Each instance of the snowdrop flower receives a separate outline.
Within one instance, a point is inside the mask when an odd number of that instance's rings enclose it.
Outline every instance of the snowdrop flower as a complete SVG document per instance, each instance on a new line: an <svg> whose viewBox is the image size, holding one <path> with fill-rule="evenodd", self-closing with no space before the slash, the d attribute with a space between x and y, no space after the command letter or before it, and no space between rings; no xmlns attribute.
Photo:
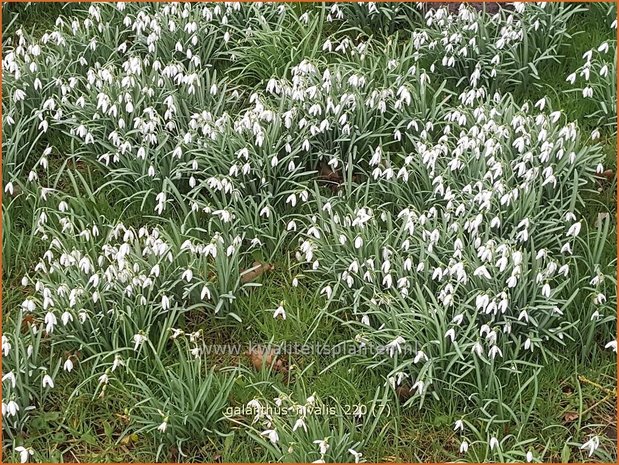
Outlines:
<svg viewBox="0 0 619 465"><path fill-rule="evenodd" d="M460 419L455 421L454 431L464 431L464 424L462 420Z"/></svg>
<svg viewBox="0 0 619 465"><path fill-rule="evenodd" d="M295 423L293 427L293 432L297 430L299 428L303 428L307 433L307 427L303 419L301 418L299 418Z"/></svg>
<svg viewBox="0 0 619 465"><path fill-rule="evenodd" d="M489 352L489 356L493 359L495 358L497 354L501 357L502 357L502 352L498 346L494 345L490 348Z"/></svg>
<svg viewBox="0 0 619 465"><path fill-rule="evenodd" d="M357 236L354 242L354 245L356 249L360 249L363 245L363 239L359 236Z"/></svg>
<svg viewBox="0 0 619 465"><path fill-rule="evenodd" d="M279 441L279 437L276 430L270 429L271 430L266 430L261 433L261 435L266 436L267 436L271 443L275 444Z"/></svg>
<svg viewBox="0 0 619 465"><path fill-rule="evenodd" d="M473 345L472 350L472 352L476 354L480 357L483 355L484 351L483 346L478 342L477 342Z"/></svg>
<svg viewBox="0 0 619 465"><path fill-rule="evenodd" d="M286 313L283 306L283 302L281 302L277 309L275 311L273 315L273 318L277 319L280 315L285 321L286 317Z"/></svg>
<svg viewBox="0 0 619 465"><path fill-rule="evenodd" d="M427 356L422 350L418 351L413 361L415 364L422 360L427 361L428 361L428 357ZM369 327L369 324L368 325Z"/></svg>
<svg viewBox="0 0 619 465"><path fill-rule="evenodd" d="M394 356L396 349L398 353L401 353L401 346L404 342L405 344L405 339L403 337L399 336L396 339L386 344L386 348L388 348L390 357Z"/></svg>
<svg viewBox="0 0 619 465"><path fill-rule="evenodd" d="M447 338L451 339L452 342L454 342L455 338L455 330L452 328L445 333L444 337Z"/></svg>
<svg viewBox="0 0 619 465"><path fill-rule="evenodd" d="M348 449L348 452L353 455L354 459L355 459L355 463L359 463L360 459L361 458L363 454L352 449Z"/></svg>
<svg viewBox="0 0 619 465"><path fill-rule="evenodd" d="M324 438L326 439L312 441L314 444L318 444L320 449L320 454L322 455L326 454L326 453L330 446L329 445L327 441L327 438Z"/></svg>
<svg viewBox="0 0 619 465"><path fill-rule="evenodd" d="M155 208L155 210L158 214L162 213L165 207L166 198L166 194L164 192L160 192L156 197L157 204Z"/></svg>
<svg viewBox="0 0 619 465"><path fill-rule="evenodd" d="M3 382L8 379L9 380L11 381L11 385L14 389L16 385L16 379L14 374L13 371L10 371L2 377L2 382Z"/></svg>
<svg viewBox="0 0 619 465"><path fill-rule="evenodd" d="M513 275L508 278L506 282L508 288L514 288L517 284L517 277Z"/></svg>
<svg viewBox="0 0 619 465"><path fill-rule="evenodd" d="M567 237L577 237L581 229L581 224L582 223L578 222L571 225L566 234Z"/></svg>
<svg viewBox="0 0 619 465"><path fill-rule="evenodd" d="M66 311L62 313L61 320L64 326L65 326L71 321L73 321L73 317L72 314L67 311Z"/></svg>
<svg viewBox="0 0 619 465"><path fill-rule="evenodd" d="M576 73L571 73L566 79L566 81L573 85L575 83L576 77Z"/></svg>
<svg viewBox="0 0 619 465"><path fill-rule="evenodd" d="M590 282L591 285L596 286L602 281L603 278L604 277L598 274L591 279Z"/></svg>
<svg viewBox="0 0 619 465"><path fill-rule="evenodd" d="M465 453L468 451L469 445L467 441L465 439L461 444L459 449L460 453Z"/></svg>
<svg viewBox="0 0 619 465"><path fill-rule="evenodd" d="M593 436L586 442L580 446L580 449L584 449L588 450L588 455L590 458L598 447L599 447L600 443L598 436Z"/></svg>
<svg viewBox="0 0 619 465"><path fill-rule="evenodd" d="M411 388L411 390L417 390L417 394L420 395L423 393L424 385L423 381L419 380L415 382Z"/></svg>
<svg viewBox="0 0 619 465"><path fill-rule="evenodd" d="M25 448L22 446L17 446L14 450L20 454L20 461L21 463L25 463L29 460L27 459L34 454L34 451L30 448Z"/></svg>
<svg viewBox="0 0 619 465"><path fill-rule="evenodd" d="M48 312L45 317L46 329L46 333L50 334L51 333L53 332L54 327L57 323L57 319L55 315L51 312Z"/></svg>
<svg viewBox="0 0 619 465"><path fill-rule="evenodd" d="M320 236L320 231L314 226L313 226L309 228L307 234L312 236L317 239L320 239L321 235Z"/></svg>
<svg viewBox="0 0 619 465"><path fill-rule="evenodd" d="M63 369L68 372L71 372L73 368L73 364L70 358L69 359L68 357L63 366Z"/></svg>
<svg viewBox="0 0 619 465"><path fill-rule="evenodd" d="M598 293L593 300L596 305L603 304L605 301L606 303L606 297L604 294L600 293Z"/></svg>
<svg viewBox="0 0 619 465"><path fill-rule="evenodd" d="M140 333L134 335L133 340L135 344L133 349L137 351L140 345L141 346L147 339L148 338L144 335Z"/></svg>
<svg viewBox="0 0 619 465"><path fill-rule="evenodd" d="M188 282L190 282L191 281L193 277L193 273L191 269L186 269L183 273L182 275L182 279L184 279Z"/></svg>
<svg viewBox="0 0 619 465"><path fill-rule="evenodd" d="M604 77L608 76L609 70L609 69L608 65L603 65L599 72L600 76Z"/></svg>
<svg viewBox="0 0 619 465"><path fill-rule="evenodd" d="M493 436L491 438L489 442L490 450L492 450L495 448L499 448L499 442L497 438Z"/></svg>
<svg viewBox="0 0 619 465"><path fill-rule="evenodd" d="M489 302L489 298L488 296L484 294L485 295L478 295L476 298L476 308L483 311L488 306Z"/></svg>
<svg viewBox="0 0 619 465"><path fill-rule="evenodd" d="M327 299L331 299L333 291L332 290L331 286L325 286L320 292L320 293L325 295Z"/></svg>
<svg viewBox="0 0 619 465"><path fill-rule="evenodd" d="M168 425L168 418L166 417L162 423L156 429L162 433L165 433L166 430Z"/></svg>
<svg viewBox="0 0 619 465"><path fill-rule="evenodd" d="M485 278L486 279L491 279L491 275L489 273L487 269L484 265L482 265L475 270L473 274L478 277L481 276Z"/></svg>
<svg viewBox="0 0 619 465"><path fill-rule="evenodd" d="M119 366L125 366L125 363L122 358L119 354L117 354L114 356L114 360L112 363L112 371L116 370Z"/></svg>
<svg viewBox="0 0 619 465"><path fill-rule="evenodd" d="M26 94L23 90L19 89L16 89L13 95L13 100L14 102L18 102L24 100L26 96Z"/></svg>
<svg viewBox="0 0 619 465"><path fill-rule="evenodd" d="M612 341L611 341L605 345L605 348L608 349L610 348L611 349L616 353L617 351L617 342L618 341L614 340Z"/></svg>
<svg viewBox="0 0 619 465"><path fill-rule="evenodd" d="M52 388L54 387L54 383L52 377L47 374L43 377L42 381L42 385L45 389L46 386L50 388Z"/></svg>
<svg viewBox="0 0 619 465"><path fill-rule="evenodd" d="M15 401L11 400L12 401L9 401L6 407L8 416L16 416L18 411L20 410L19 406L18 405ZM4 416L4 411L3 414Z"/></svg>
<svg viewBox="0 0 619 465"><path fill-rule="evenodd" d="M257 399L252 399L249 403L248 401L247 407L248 407L254 410L258 410L258 411L262 409L262 407L260 403Z"/></svg>

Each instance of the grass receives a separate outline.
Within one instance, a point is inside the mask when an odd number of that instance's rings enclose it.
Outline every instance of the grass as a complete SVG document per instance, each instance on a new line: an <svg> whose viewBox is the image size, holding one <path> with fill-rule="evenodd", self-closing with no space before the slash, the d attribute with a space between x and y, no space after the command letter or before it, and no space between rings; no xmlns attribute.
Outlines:
<svg viewBox="0 0 619 465"><path fill-rule="evenodd" d="M536 399L535 416L526 423L524 437L538 437L547 449L545 459L553 461L587 461L587 456L575 444L593 433L599 434L611 455L616 457L616 398L608 392L615 389L615 358L602 353L594 366L580 361L577 353L568 352L543 368L535 386L528 387L523 396L523 401ZM110 388L103 399L93 401L91 393L81 393L67 404L70 393L75 389L75 378L68 376L55 381L64 388L48 398L45 412L33 414L28 440L37 451L46 451L39 459L51 462L149 462L155 460L157 445L149 435L134 435L135 425L129 409L132 399L123 391ZM256 343L302 342L335 345L350 338L351 334L334 319L318 318L326 301L304 285L291 287L290 257L284 253L274 258L275 270L258 279L262 286L249 290L234 305L242 324L197 312L187 312L179 322L188 332L201 330L210 344L245 346ZM371 401L383 378L355 365L352 358L333 366L331 357L313 354L292 356L286 359L290 371L286 376L267 367L256 371L247 356L241 353L207 354L205 364L214 367L241 366L244 374L233 386L229 398L232 406L245 404L259 393L272 398L277 395L276 389L294 388L299 381L327 403L334 400L350 405L364 404ZM363 451L367 461L394 462L436 462L459 459L460 438L452 429L461 405L435 402L421 408L403 407L395 395L388 398L389 413L380 418L377 437ZM589 110L575 94L568 94L564 76L580 65L583 52L598 44L606 31L599 15L581 14L573 19L569 27L575 39L562 50L563 59L540 69L540 84L515 97L533 102L544 95L550 95L555 105L588 130L593 128L584 116ZM228 435L224 437L205 437L196 441L182 456L177 448L164 451L162 459L172 461L189 459L208 462L264 461L267 455L245 433L231 422L225 426ZM27 242L9 259L3 282L3 324L9 324L16 314L12 311L23 299L23 288L18 284L24 271L32 269L41 253L41 247ZM26 30L42 31L51 27L62 8L56 4L11 5L4 10L5 31L13 31L18 23ZM129 225L139 225L143 215L139 206L123 209L120 194L108 195L101 191L86 207L103 217L119 219ZM614 220L616 209L616 175L612 181L600 186L599 193L587 197L592 223L599 213L608 212ZM285 69L315 45L303 43L288 56L279 56L273 67ZM602 140L608 168L616 170L616 139L604 132ZM90 166L66 166L68 172L82 174L92 187L100 174ZM64 177L58 180L58 189L75 194L84 193L83 186ZM28 225L16 223L9 229L20 245L27 239L24 232ZM256 71L248 87L254 87L269 77L267 67ZM284 301L286 321L275 320L272 313ZM246 62L241 58L238 70L254 65L255 51L250 52ZM509 400L515 393L513 384L506 384L502 395ZM613 244L607 246L606 256L617 257Z"/></svg>
<svg viewBox="0 0 619 465"><path fill-rule="evenodd" d="M537 417L527 425L530 437L540 437L549 449L549 461L560 461L564 459L563 445L568 440L586 432L597 431L609 444L615 441L616 431L612 421L615 402L605 391L614 389L614 361L610 359L596 370L588 369L575 377L571 366L564 363L554 363L541 372L538 397L544 401L537 404ZM58 420L62 409L47 412L33 422L33 434L38 434L37 445L41 450L49 450L49 462L77 460L93 462L152 461L155 445L144 436L133 438L124 434L131 417L126 413L126 401L109 392L103 400L93 403L89 394L78 397L65 415L66 420L59 425ZM366 454L368 461L387 462L436 462L445 459L445 451L452 454L447 459L457 459L459 442L453 431L453 424L457 417L435 404L431 409L420 412L416 411L398 412L395 407L388 412L381 427L386 432L383 438L370 445ZM344 404L349 402L356 404L368 398L373 389L372 381L359 372L347 373L347 368L339 368L326 374L306 378L306 382L323 398L334 397ZM232 436L210 443L206 440L191 453L193 458L208 461L238 462L242 460L261 461L260 451L239 431L232 430ZM247 384L238 384L231 393L232 404L242 404L251 399ZM581 461L585 459L577 448L570 448L570 461ZM255 373L247 382L251 384L259 382ZM164 460L175 460L174 450ZM68 383L65 392L69 392L72 386ZM62 396L58 396L59 408L62 403Z"/></svg>

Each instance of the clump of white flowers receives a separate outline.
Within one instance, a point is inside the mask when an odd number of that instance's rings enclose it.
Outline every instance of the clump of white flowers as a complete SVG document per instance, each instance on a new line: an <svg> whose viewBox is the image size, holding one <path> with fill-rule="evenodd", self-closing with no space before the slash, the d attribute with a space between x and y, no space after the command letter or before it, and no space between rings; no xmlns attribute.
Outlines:
<svg viewBox="0 0 619 465"><path fill-rule="evenodd" d="M614 32L617 28L616 11L614 6L606 9L608 14L605 19L610 25L609 29L613 32L612 37L603 41L596 47L585 51L582 57L583 64L566 77L566 81L573 86L573 91L581 95L586 102L588 108L591 104L596 109L586 116L592 119L593 124L604 126L611 131L611 134L616 134L617 120L617 111L616 107L617 97L616 91L617 85L617 60L616 55L617 43Z"/></svg>
<svg viewBox="0 0 619 465"><path fill-rule="evenodd" d="M263 444L269 455L269 459L273 461L316 463L347 462L359 463L364 461L361 447L371 436L373 429L371 421L359 412L368 413L362 407L356 411L350 407L344 407L337 404L331 405L313 394L309 395L301 393L297 395L280 392L278 396L272 400L255 398L243 406L247 417L251 422L244 425L258 442Z"/></svg>

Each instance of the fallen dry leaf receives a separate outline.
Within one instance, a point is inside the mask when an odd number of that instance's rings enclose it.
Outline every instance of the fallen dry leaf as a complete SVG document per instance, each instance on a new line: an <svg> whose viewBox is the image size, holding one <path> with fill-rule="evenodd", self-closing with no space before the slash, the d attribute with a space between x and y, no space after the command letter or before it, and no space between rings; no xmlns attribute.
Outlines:
<svg viewBox="0 0 619 465"><path fill-rule="evenodd" d="M412 394L410 386L407 386L403 385L396 388L396 395L397 393L399 399L402 403L406 402L409 398L411 398L413 394Z"/></svg>
<svg viewBox="0 0 619 465"><path fill-rule="evenodd" d="M23 316L22 323L22 330L23 332L27 332L30 326L36 325L36 321L34 316L30 314Z"/></svg>
<svg viewBox="0 0 619 465"><path fill-rule="evenodd" d="M263 366L266 367L273 367L277 371L281 373L286 373L287 369L281 359L277 359L277 355L273 349L268 349L261 347L255 347L249 349L246 353L250 358L252 364L256 370L261 370Z"/></svg>
<svg viewBox="0 0 619 465"><path fill-rule="evenodd" d="M240 280L242 284L246 284L255 280L259 277L265 272L273 270L274 266L270 264L263 263L256 261L251 268L245 270L240 273Z"/></svg>
<svg viewBox="0 0 619 465"><path fill-rule="evenodd" d="M568 412L566 413L565 413L563 418L566 423L572 422L578 419L579 418L579 414L575 412Z"/></svg>
<svg viewBox="0 0 619 465"><path fill-rule="evenodd" d="M338 183L342 182L342 177L337 171L333 170L329 164L323 161L319 163L318 169L319 173L319 179L333 182Z"/></svg>
<svg viewBox="0 0 619 465"><path fill-rule="evenodd" d="M596 173L595 176L599 185L603 185L607 183L611 183L613 180L615 176L615 172L611 169L607 169L600 173Z"/></svg>

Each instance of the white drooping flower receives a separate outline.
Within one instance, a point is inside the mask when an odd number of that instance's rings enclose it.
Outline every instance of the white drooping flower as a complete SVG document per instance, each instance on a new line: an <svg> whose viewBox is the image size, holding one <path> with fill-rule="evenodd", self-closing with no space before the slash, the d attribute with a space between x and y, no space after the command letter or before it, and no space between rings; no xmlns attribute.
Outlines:
<svg viewBox="0 0 619 465"><path fill-rule="evenodd" d="M325 438L326 439L318 440L314 440L313 443L319 445L320 454L323 456L325 455L330 446L327 439Z"/></svg>
<svg viewBox="0 0 619 465"><path fill-rule="evenodd" d="M139 333L134 335L133 339L134 343L134 350L138 351L138 349L142 344L148 340L146 336L141 333Z"/></svg>
<svg viewBox="0 0 619 465"><path fill-rule="evenodd" d="M355 459L355 463L359 463L361 458L363 455L362 453L358 452L351 448L352 449L348 449L348 452L353 455L354 459Z"/></svg>
<svg viewBox="0 0 619 465"><path fill-rule="evenodd" d="M592 457L594 453L599 447L600 445L600 441L598 436L592 436L589 440L580 446L580 450L581 449L587 450L589 458L590 457Z"/></svg>
<svg viewBox="0 0 619 465"><path fill-rule="evenodd" d="M261 435L267 436L271 443L275 444L279 441L279 437L277 431L273 429L269 429L262 432Z"/></svg>
<svg viewBox="0 0 619 465"><path fill-rule="evenodd" d="M54 382L50 375L46 374L44 376L42 380L42 384L44 388L46 387L53 388L54 386Z"/></svg>
<svg viewBox="0 0 619 465"><path fill-rule="evenodd" d="M25 463L27 462L29 457L35 454L32 448L26 448L22 446L17 446L14 450L20 454L20 461L21 463Z"/></svg>
<svg viewBox="0 0 619 465"><path fill-rule="evenodd" d="M284 321L286 318L286 313L282 302L277 308L274 313L273 316L273 318L278 319L276 318L281 317Z"/></svg>
<svg viewBox="0 0 619 465"><path fill-rule="evenodd" d="M401 345L405 343L405 339L403 337L399 336L394 339L394 340L390 342L385 346L388 350L390 356L393 357L396 351L401 354L402 349Z"/></svg>

